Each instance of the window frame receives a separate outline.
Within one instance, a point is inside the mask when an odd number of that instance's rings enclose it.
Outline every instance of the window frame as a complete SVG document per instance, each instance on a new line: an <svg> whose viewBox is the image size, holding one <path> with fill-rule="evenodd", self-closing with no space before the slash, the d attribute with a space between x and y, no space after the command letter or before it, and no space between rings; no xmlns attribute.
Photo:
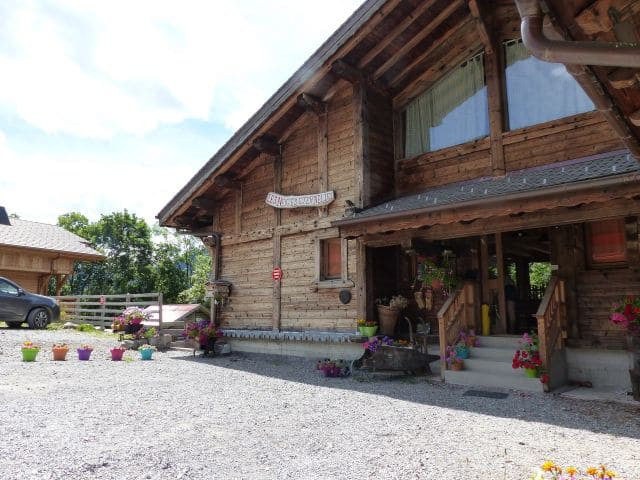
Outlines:
<svg viewBox="0 0 640 480"><path fill-rule="evenodd" d="M458 64L452 69L444 72L433 81L430 86L418 90L407 100L394 108L393 117L394 152L396 161L402 161L426 156L449 149L458 148L463 145L470 144L481 141L490 137L491 130L490 123L490 117L488 120L488 131L485 135L467 140L461 143L439 148L436 150L430 150L410 156L406 156L406 134L407 130L406 125L407 118L406 111L410 104L423 94L432 89L440 82L442 81L456 69L461 67L479 55L483 56L482 62L484 77L484 88L488 89L486 62L486 50L480 49ZM488 117L490 116L490 108L487 90L487 104L486 113ZM506 103L506 87L504 94Z"/></svg>
<svg viewBox="0 0 640 480"><path fill-rule="evenodd" d="M313 286L318 289L329 288L351 288L356 284L348 279L348 240L340 236L337 229L332 229L328 231L316 233L314 241L315 245L315 257L314 262L315 266L315 270ZM322 277L323 273L322 265L323 261L323 241L339 237L341 250L341 271L339 277L326 279Z"/></svg>
<svg viewBox="0 0 640 480"><path fill-rule="evenodd" d="M584 231L585 243L586 263L589 269L623 268L629 266L629 250L627 245L626 230L626 218L612 218L610 219L604 219L585 223ZM625 255L625 261L606 262L594 261L593 256L593 250L591 229L591 225L603 222L606 221L617 221L621 222L624 236L623 244Z"/></svg>

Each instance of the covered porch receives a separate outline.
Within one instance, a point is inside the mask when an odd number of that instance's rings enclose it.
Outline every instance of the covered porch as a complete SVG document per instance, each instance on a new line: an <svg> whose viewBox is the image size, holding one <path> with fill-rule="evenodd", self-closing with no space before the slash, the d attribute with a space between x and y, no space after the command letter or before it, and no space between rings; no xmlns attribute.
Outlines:
<svg viewBox="0 0 640 480"><path fill-rule="evenodd" d="M584 355L567 354L569 348L592 352L595 359L602 350L621 353L612 364L619 372L618 384L628 381L625 366L625 334L609 323L611 303L638 291L638 213L637 162L621 152L510 173L504 176L453 184L389 201L336 222L345 237L359 239L365 250L365 300L362 316L375 319L375 299L400 294L409 299L407 316L426 320L437 335L440 353L443 358L447 347L454 345L462 331L474 330L496 340L484 341L492 351L486 351L492 361L499 355L504 374L512 372L507 350L514 354L520 334L533 331L539 335L542 367L549 377L544 389L554 389L572 380L605 383L612 374L596 364L589 367ZM450 278L433 289L430 276L424 274L424 263L446 269ZM472 358L469 373L488 365ZM441 373L448 381L451 375L442 363ZM399 328L394 334L402 337L403 331Z"/></svg>

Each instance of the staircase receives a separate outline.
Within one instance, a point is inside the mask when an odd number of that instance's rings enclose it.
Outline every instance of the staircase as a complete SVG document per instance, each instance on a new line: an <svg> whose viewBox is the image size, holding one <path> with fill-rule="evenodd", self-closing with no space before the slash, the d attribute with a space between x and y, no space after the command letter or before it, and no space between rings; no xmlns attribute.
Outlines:
<svg viewBox="0 0 640 480"><path fill-rule="evenodd" d="M473 347L470 352L470 358L464 360L464 370L460 371L446 370L444 376L447 383L470 386L499 388L535 392L543 392L543 386L539 379L525 377L523 369L512 369L512 360L515 352L519 347L517 336L478 336L478 347Z"/></svg>

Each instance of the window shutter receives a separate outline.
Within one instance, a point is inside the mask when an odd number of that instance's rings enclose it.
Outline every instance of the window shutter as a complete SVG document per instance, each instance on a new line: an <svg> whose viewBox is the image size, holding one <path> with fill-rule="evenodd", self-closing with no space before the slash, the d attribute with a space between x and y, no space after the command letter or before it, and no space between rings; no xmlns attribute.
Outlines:
<svg viewBox="0 0 640 480"><path fill-rule="evenodd" d="M625 227L624 220L620 219L589 223L590 243L591 261L594 263L616 263L626 261L626 248Z"/></svg>

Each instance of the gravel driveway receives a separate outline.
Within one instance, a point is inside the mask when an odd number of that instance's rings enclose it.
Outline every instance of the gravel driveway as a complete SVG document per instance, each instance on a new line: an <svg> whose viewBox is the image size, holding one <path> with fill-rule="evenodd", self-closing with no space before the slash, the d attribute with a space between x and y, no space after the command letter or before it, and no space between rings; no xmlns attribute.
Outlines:
<svg viewBox="0 0 640 480"><path fill-rule="evenodd" d="M238 355L205 360L180 352L159 353L153 362L138 361L136 352L127 353L135 362L113 362L106 360L111 341L65 331L0 330L0 479L252 479L393 478L517 480L527 478L532 469L546 459L577 465L605 463L629 480L640 479L640 408L555 398L551 396L513 394L502 400L463 396L465 389L430 383L423 379L361 381L321 378L310 360ZM50 344L58 340L76 345L88 341L95 346L91 362L78 362L75 354L66 362L50 362ZM19 345L26 337L46 345L35 364L20 362Z"/></svg>

